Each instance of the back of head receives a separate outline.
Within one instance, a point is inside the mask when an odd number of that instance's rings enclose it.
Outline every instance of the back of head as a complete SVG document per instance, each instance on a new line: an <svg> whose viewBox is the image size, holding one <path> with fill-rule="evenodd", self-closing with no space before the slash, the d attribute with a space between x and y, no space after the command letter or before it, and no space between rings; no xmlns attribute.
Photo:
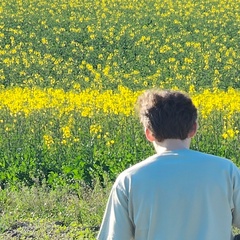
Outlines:
<svg viewBox="0 0 240 240"><path fill-rule="evenodd" d="M163 90L165 91L155 90L148 90L138 97L137 107L139 114L140 120L144 127L149 129L153 134L157 141L161 142L165 139L179 139L183 140L187 138L189 133L193 128L196 122L197 118L197 110L192 101L190 97L183 93L177 91Z"/></svg>

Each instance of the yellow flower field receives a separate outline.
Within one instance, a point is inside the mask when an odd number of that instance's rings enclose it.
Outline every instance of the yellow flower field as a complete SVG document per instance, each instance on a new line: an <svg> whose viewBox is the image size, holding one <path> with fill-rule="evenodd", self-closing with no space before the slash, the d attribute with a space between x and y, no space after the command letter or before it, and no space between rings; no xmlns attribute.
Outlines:
<svg viewBox="0 0 240 240"><path fill-rule="evenodd" d="M91 117L96 114L101 113L108 115L114 114L116 115L121 114L127 117L134 114L134 105L138 97L143 91L132 91L126 87L119 85L117 91L109 90L103 91L87 89L77 92L73 90L66 92L62 89L57 89L49 88L45 89L35 88L22 88L18 87L14 88L0 90L0 110L6 108L14 115L23 113L27 117L28 115L40 110L51 109L58 112L60 116L63 114L69 113L73 111L79 112L80 116L85 117ZM232 122L232 117L234 114L239 112L240 106L240 91L230 88L226 91L216 89L212 90L206 89L202 93L194 92L189 93L193 100L195 105L199 108L199 111L202 118L207 118L212 112L217 111L222 113L225 119Z"/></svg>
<svg viewBox="0 0 240 240"><path fill-rule="evenodd" d="M98 114L110 118L119 115L126 117L134 116L134 105L138 95L143 91L133 91L123 86L119 86L117 91L108 90L103 91L87 89L77 92L73 90L66 92L61 89L22 88L18 87L9 89L0 90L0 110L9 110L11 116L17 116L22 114L25 118L38 112L50 111L55 117L61 119L63 115L71 116L73 112L78 114L80 122L82 117L93 118ZM222 135L223 139L235 137L239 132L239 119L236 117L239 115L240 103L240 91L230 88L226 91L216 89L212 91L205 89L202 93L192 92L190 94L195 104L198 108L200 117L203 121L215 114L221 114L222 118L222 122L221 126L223 131ZM70 132L69 127L64 127L64 138L69 138ZM90 132L96 132L96 129L90 128ZM48 139L45 141L52 141ZM4 119L1 120L3 123Z"/></svg>
<svg viewBox="0 0 240 240"><path fill-rule="evenodd" d="M226 90L230 86L234 88L240 88L239 70L239 17L240 5L238 0L201 1L179 0L175 1L165 0L136 1L102 0L87 1L77 0L54 0L50 1L42 0L23 1L19 0L2 0L0 10L0 56L1 60L0 73L0 86L5 87L13 86L30 87L34 86L67 89L78 88L117 89L117 85L123 85L133 90L152 87L170 88L174 85L187 91L192 84L196 90L215 87Z"/></svg>
<svg viewBox="0 0 240 240"><path fill-rule="evenodd" d="M138 96L143 90L154 87L180 90L189 93L199 110L199 132L192 144L192 148L227 157L239 164L240 99L239 58L239 17L240 5L238 0L201 0L197 1L183 0L153 0L147 1L107 0L33 0L29 1L17 0L2 0L0 6L0 144L1 151L0 172L0 185L13 184L20 180L30 185L35 181L45 179L49 185L65 183L73 179L90 182L95 178L102 179L106 173L111 180L122 170L146 157L153 151L144 139L142 130L134 113L134 104Z"/></svg>

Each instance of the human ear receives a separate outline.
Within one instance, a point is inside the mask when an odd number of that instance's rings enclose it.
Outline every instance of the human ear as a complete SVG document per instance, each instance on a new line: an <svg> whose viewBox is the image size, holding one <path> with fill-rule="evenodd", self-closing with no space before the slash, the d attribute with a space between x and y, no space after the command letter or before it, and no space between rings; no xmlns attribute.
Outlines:
<svg viewBox="0 0 240 240"><path fill-rule="evenodd" d="M155 141L155 137L153 135L152 131L147 128L145 130L145 135L148 141L152 142Z"/></svg>
<svg viewBox="0 0 240 240"><path fill-rule="evenodd" d="M196 121L193 126L188 135L188 138L191 138L195 136L198 128L198 124Z"/></svg>

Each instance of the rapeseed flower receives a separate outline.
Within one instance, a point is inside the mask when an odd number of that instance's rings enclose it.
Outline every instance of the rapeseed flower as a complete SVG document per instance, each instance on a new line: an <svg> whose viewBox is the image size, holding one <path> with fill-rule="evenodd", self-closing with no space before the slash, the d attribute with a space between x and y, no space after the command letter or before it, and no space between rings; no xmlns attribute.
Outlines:
<svg viewBox="0 0 240 240"><path fill-rule="evenodd" d="M237 25L239 21L237 0L228 1L224 0L218 1L198 1L193 4L190 0L183 3L179 1L175 2L168 0L161 2L154 0L150 3L143 0L135 1L130 4L127 0L120 1L114 0L104 4L101 0L84 2L59 0L60 1L33 0L30 5L25 5L18 2L14 3L2 0L4 6L1 10L0 38L2 43L0 53L2 63L0 78L1 84L6 87L13 86L28 87L37 86L42 88L57 87L65 90L72 89L77 82L82 88L111 89L116 90L118 85L124 85L133 89L140 89L144 86L171 88L174 84L168 79L174 79L176 85L187 91L190 85L195 84L195 89L199 91L212 86L226 90L228 86L239 88L239 79L237 73L239 66L237 51L238 41L237 34L231 34L237 31ZM137 82L132 77L132 71L138 71ZM157 71L162 72L158 78L154 77ZM36 73L40 75L40 79L33 77ZM220 71L217 76L215 70ZM17 10L13 12L15 5Z"/></svg>

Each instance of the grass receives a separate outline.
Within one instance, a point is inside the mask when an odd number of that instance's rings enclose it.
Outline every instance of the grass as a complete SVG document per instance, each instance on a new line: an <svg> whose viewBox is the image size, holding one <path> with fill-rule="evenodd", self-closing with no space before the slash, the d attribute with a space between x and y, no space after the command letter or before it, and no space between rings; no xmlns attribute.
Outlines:
<svg viewBox="0 0 240 240"><path fill-rule="evenodd" d="M74 190L67 185L63 187L57 187L53 190L46 186L31 186L33 187L18 186L13 190L9 188L0 191L0 239L85 239L95 239L99 228L109 192L110 184L104 188L97 183L94 184L94 188L90 188L79 182L79 187L74 189Z"/></svg>

